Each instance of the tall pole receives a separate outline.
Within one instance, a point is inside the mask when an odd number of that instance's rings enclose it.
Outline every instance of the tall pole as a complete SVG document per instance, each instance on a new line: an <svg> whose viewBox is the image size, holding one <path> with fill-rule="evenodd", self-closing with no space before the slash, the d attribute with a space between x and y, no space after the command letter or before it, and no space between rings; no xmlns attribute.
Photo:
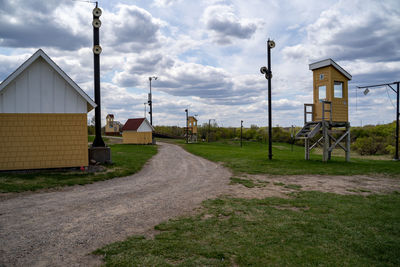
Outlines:
<svg viewBox="0 0 400 267"><path fill-rule="evenodd" d="M243 124L243 120L241 120L241 124L240 139L240 147L242 147L242 134Z"/></svg>
<svg viewBox="0 0 400 267"><path fill-rule="evenodd" d="M152 98L151 85L152 77L149 77L150 87L150 91L148 99L148 101L150 108L149 115L150 113L150 123L152 126Z"/></svg>
<svg viewBox="0 0 400 267"><path fill-rule="evenodd" d="M399 160L399 112L400 114L399 107L399 86L400 82L397 82L397 97L396 120L396 145L395 156L395 160Z"/></svg>
<svg viewBox="0 0 400 267"><path fill-rule="evenodd" d="M208 130L207 140L209 143L210 133L210 125L211 119L209 119Z"/></svg>
<svg viewBox="0 0 400 267"><path fill-rule="evenodd" d="M144 118L146 118L146 107L147 103L144 103Z"/></svg>
<svg viewBox="0 0 400 267"><path fill-rule="evenodd" d="M395 115L396 120L395 147L395 155L394 160L400 161L399 160L399 118L400 114L399 109L399 100L400 88L399 90L400 81L395 81L397 82L379 84L363 86L357 86L358 89L371 88L376 87L389 86L396 94L396 100L397 104L396 109L396 117ZM397 85L397 86L396 90L390 85ZM368 92L364 93L365 94L369 93Z"/></svg>
<svg viewBox="0 0 400 267"><path fill-rule="evenodd" d="M101 108L100 85L100 58L101 48L99 44L99 29L101 25L99 18L101 15L101 11L98 7L98 3L96 1L96 6L93 10L93 43L94 65L94 87L95 103L98 105L95 109L95 138L93 142L92 147L105 147L105 144L102 138L101 133Z"/></svg>
<svg viewBox="0 0 400 267"><path fill-rule="evenodd" d="M188 109L185 109L186 115L186 144L188 144Z"/></svg>
<svg viewBox="0 0 400 267"><path fill-rule="evenodd" d="M268 80L268 122L269 146L269 152L268 156L269 160L272 160L272 119L271 94L271 87L272 89L271 82L272 75L271 66L271 41L272 40L268 39L267 46L267 50L268 60L267 67L270 74Z"/></svg>

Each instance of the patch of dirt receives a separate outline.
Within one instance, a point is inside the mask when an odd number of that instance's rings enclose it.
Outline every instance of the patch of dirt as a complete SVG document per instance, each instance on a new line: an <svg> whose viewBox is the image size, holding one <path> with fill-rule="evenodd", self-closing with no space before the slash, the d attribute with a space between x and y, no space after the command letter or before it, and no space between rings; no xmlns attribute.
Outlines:
<svg viewBox="0 0 400 267"><path fill-rule="evenodd" d="M127 177L108 180L82 186L74 186L32 193L13 194L0 200L0 266L98 266L102 264L101 258L90 255L92 251L112 242L121 241L132 235L144 235L150 238L156 234L154 226L169 219L190 214L206 199L215 198L229 188L231 173L220 165L190 154L178 146L160 143L159 152L143 168L139 173Z"/></svg>
<svg viewBox="0 0 400 267"><path fill-rule="evenodd" d="M381 194L390 193L396 191L400 192L400 180L395 178L391 178L380 176L373 177L364 175L350 176L307 175L281 176L255 175L249 175L247 174L245 179L256 181L263 181L267 182L264 187L247 188L239 184L232 185L229 193L231 196L243 198L257 198L261 199L267 197L278 197L287 198L289 193L301 191L316 191L327 192L345 195L358 195Z"/></svg>

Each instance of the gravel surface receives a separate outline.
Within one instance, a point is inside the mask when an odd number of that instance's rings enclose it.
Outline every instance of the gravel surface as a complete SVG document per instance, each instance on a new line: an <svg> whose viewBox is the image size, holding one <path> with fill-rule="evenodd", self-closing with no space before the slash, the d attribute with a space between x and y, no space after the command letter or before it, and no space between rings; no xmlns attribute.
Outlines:
<svg viewBox="0 0 400 267"><path fill-rule="evenodd" d="M228 187L230 172L219 165L193 155L175 145L160 143L159 151L144 167L139 173L131 176L109 180L83 186L64 187L61 191L20 194L0 200L0 266L96 266L102 263L100 258L90 255L92 251L109 243L122 240L130 235L150 233L155 225L170 218L189 213L204 200L215 197L224 192Z"/></svg>

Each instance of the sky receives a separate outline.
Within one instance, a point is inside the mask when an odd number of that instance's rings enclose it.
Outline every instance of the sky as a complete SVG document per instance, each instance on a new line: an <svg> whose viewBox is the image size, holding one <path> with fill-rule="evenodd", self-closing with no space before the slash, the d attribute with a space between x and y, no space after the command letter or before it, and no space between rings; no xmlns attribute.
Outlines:
<svg viewBox="0 0 400 267"><path fill-rule="evenodd" d="M276 42L276 47L272 51L272 122L274 126L303 125L303 103L312 103L312 73L309 69L309 64L330 57L354 77L349 83L349 119L353 126L388 123L395 119L396 96L388 87L372 88L367 96L355 86L400 81L400 0L371 1L269 0L229 1L211 0L195 1L173 0L159 0L113 1L99 1L99 6L102 10L100 34L101 56L101 74L102 120L105 125L105 116L109 113L115 114L115 119L123 123L129 118L143 117L149 90L149 76L158 76L157 80L152 81L154 125L185 125L185 109L189 108L189 115L196 115L201 125L213 119L221 126L239 127L242 119L246 128L251 125L266 126L268 122L267 103L267 81L260 71L260 67L266 65L266 43L269 37ZM92 10L96 4L86 1L59 0L0 0L0 82L4 79L41 47L90 97L94 98L93 79L93 51ZM88 114L89 119L95 115L93 111Z"/></svg>

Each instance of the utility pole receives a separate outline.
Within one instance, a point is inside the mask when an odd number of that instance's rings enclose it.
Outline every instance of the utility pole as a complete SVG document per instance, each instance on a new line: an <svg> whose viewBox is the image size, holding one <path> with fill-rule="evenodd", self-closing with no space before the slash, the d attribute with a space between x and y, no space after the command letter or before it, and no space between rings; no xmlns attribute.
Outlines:
<svg viewBox="0 0 400 267"><path fill-rule="evenodd" d="M186 115L186 144L188 144L188 131L189 133L188 128L188 109L185 109Z"/></svg>
<svg viewBox="0 0 400 267"><path fill-rule="evenodd" d="M241 124L240 139L240 147L242 147L242 134L243 124L243 120L241 120Z"/></svg>
<svg viewBox="0 0 400 267"><path fill-rule="evenodd" d="M291 125L291 152L293 152L294 137L294 127L295 126Z"/></svg>
<svg viewBox="0 0 400 267"><path fill-rule="evenodd" d="M100 84L100 53L102 52L102 48L99 44L99 29L101 25L101 21L99 19L102 13L101 9L98 8L98 4L96 1L96 6L93 10L93 19L92 23L93 29L93 44L94 66L94 89L95 103L98 105L95 109L95 138L93 142L92 147L105 147L105 144L102 138L101 133L101 107Z"/></svg>
<svg viewBox="0 0 400 267"><path fill-rule="evenodd" d="M267 44L267 67L261 67L260 72L265 75L265 77L268 81L268 125L269 145L269 152L268 156L269 160L272 160L272 111L271 102L272 104L271 98L272 94L271 92L272 88L271 83L272 76L271 65L271 49L275 47L275 42L272 40L268 39Z"/></svg>
<svg viewBox="0 0 400 267"><path fill-rule="evenodd" d="M396 121L396 128L395 139L396 137L395 144L395 155L394 160L399 161L399 135L399 115L400 117L399 105L400 83L400 81L396 81L396 82L380 84L357 87L358 89L362 89L365 88L364 95L368 94L369 90L369 88L387 86L395 93L396 93L396 117L395 115ZM397 90L396 90L390 85L397 85Z"/></svg>
<svg viewBox="0 0 400 267"><path fill-rule="evenodd" d="M148 103L150 107L150 112L149 110L150 118L150 124L153 125L152 122L153 122L152 119L152 90L151 83L152 79L157 80L158 77L154 76L150 77L149 78L150 88L150 92L148 96Z"/></svg>
<svg viewBox="0 0 400 267"><path fill-rule="evenodd" d="M98 6L98 2L95 1L96 5L92 12L93 18L92 24L93 28L93 50L92 48L94 59L94 93L96 106L95 111L95 138L89 150L89 159L90 163L93 159L97 163L111 163L111 152L110 148L106 146L102 138L101 133L101 111L100 78L100 56L102 49L99 43L100 38L99 35L99 29L102 23L99 18L102 14L102 10Z"/></svg>

